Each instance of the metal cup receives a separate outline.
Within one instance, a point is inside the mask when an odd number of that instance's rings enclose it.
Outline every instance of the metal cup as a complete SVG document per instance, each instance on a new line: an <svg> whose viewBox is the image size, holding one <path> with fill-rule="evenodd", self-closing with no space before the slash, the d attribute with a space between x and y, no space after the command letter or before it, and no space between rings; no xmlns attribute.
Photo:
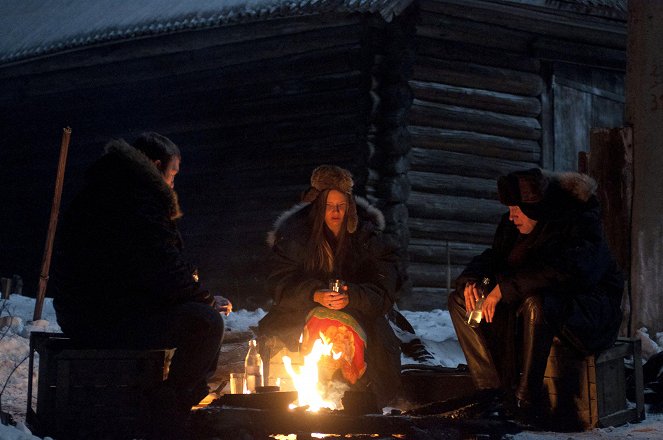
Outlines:
<svg viewBox="0 0 663 440"><path fill-rule="evenodd" d="M231 394L243 394L245 389L245 373L230 373L230 379L229 377L230 385L230 390Z"/></svg>
<svg viewBox="0 0 663 440"><path fill-rule="evenodd" d="M341 292L342 287L346 284L345 283L344 281L340 279L331 279L329 282L329 289L335 292Z"/></svg>

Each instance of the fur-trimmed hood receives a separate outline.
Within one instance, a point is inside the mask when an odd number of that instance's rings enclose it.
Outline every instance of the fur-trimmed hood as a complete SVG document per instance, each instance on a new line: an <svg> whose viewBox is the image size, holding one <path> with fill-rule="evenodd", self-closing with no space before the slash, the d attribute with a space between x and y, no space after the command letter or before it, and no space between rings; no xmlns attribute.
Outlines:
<svg viewBox="0 0 663 440"><path fill-rule="evenodd" d="M557 181L561 189L573 198L584 203L588 201L592 196L596 195L598 185L594 179L588 175L575 172L558 172L544 171L544 174L552 181Z"/></svg>
<svg viewBox="0 0 663 440"><path fill-rule="evenodd" d="M104 151L104 156L113 156L120 160L127 172L137 180L151 189L168 206L171 214L171 219L177 219L183 216L178 200L177 193L165 183L163 177L154 164L145 154L132 146L122 139L109 141L106 145ZM95 172L95 167L89 171L92 176Z"/></svg>
<svg viewBox="0 0 663 440"><path fill-rule="evenodd" d="M298 220L312 203L309 202L302 202L295 205L278 216L273 225L273 229L267 233L266 242L270 248L275 245L278 234L286 228L290 223ZM357 206L358 215L360 223L368 221L373 225L374 230L383 231L385 227L385 221L383 213L377 208L370 204L370 202L364 198L359 196L353 196Z"/></svg>
<svg viewBox="0 0 663 440"><path fill-rule="evenodd" d="M558 218L581 208L595 195L597 186L595 181L589 176L574 172L553 172L535 168L513 172L499 178L497 182L499 199L502 204L509 206L517 206L531 219L538 220Z"/></svg>

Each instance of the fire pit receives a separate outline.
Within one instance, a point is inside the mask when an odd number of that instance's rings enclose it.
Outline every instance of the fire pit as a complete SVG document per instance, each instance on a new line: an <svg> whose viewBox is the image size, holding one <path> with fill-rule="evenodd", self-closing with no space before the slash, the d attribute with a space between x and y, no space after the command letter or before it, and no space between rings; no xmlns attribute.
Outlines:
<svg viewBox="0 0 663 440"><path fill-rule="evenodd" d="M192 424L194 438L221 438L225 440L254 439L268 439L280 435L295 434L298 439L310 439L313 433L341 436L345 439L406 439L419 438L453 440L481 437L498 439L507 434L514 434L522 430L514 422L496 420L474 419L458 419L457 414L440 414L421 416L412 416L398 413L386 415L377 414L354 415L342 410L331 410L323 409L318 412L308 412L303 409L278 410L217 406L210 406L192 412Z"/></svg>

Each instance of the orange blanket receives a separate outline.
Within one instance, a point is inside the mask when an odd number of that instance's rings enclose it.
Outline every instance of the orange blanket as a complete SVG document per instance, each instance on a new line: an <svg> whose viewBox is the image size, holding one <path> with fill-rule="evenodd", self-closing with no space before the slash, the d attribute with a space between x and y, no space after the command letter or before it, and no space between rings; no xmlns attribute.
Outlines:
<svg viewBox="0 0 663 440"><path fill-rule="evenodd" d="M308 315L304 330L301 349L304 356L311 351L315 340L320 338L321 333L333 345L332 352L337 353L342 353L339 359L335 360L331 357L323 356L319 363L320 380L330 380L339 369L343 378L352 385L366 372L366 364L364 358L364 352L366 345L366 334L357 321L350 315L341 311L332 310L322 307L316 307Z"/></svg>

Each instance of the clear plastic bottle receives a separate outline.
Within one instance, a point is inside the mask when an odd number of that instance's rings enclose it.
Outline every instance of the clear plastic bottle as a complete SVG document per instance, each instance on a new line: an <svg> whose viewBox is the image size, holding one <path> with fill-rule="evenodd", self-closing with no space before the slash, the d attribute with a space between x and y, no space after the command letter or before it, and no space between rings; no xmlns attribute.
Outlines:
<svg viewBox="0 0 663 440"><path fill-rule="evenodd" d="M245 369L246 385L248 393L256 393L256 387L263 387L263 363L257 347L257 341L253 339L249 341L249 349L245 361Z"/></svg>
<svg viewBox="0 0 663 440"><path fill-rule="evenodd" d="M482 306L485 299L485 291L491 280L487 277L484 277L481 282L477 287L480 297L478 301L476 302L475 307L468 315L467 324L471 327L475 328L478 327L483 317L482 312Z"/></svg>

